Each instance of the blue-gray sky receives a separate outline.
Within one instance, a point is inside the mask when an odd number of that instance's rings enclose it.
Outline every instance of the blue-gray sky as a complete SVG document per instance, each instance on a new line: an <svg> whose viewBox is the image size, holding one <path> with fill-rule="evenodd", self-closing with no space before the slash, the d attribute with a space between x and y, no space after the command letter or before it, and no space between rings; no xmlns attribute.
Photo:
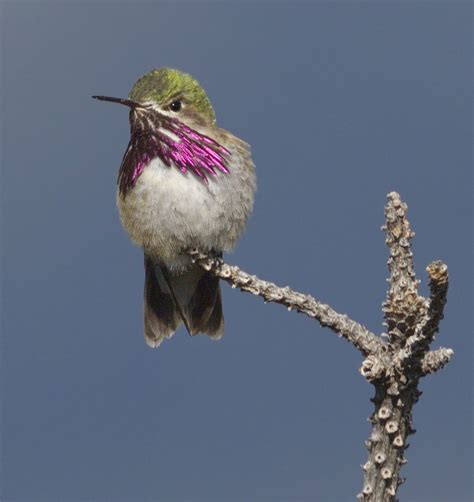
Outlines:
<svg viewBox="0 0 474 502"><path fill-rule="evenodd" d="M219 124L251 143L260 186L247 232L228 261L276 282L310 293L380 333L382 329L381 303L386 292L386 250L381 229L386 192L397 190L407 202L414 231L415 265L426 293L425 266L438 257L449 265L451 280L446 317L436 344L454 347L455 359L444 371L423 381L424 393L414 412L415 428L403 473L409 479L399 492L402 501L471 501L472 276L471 113L471 2L173 2L102 2L3 2L1 6L2 65L2 349L1 499L7 501L347 501L360 490L372 389L357 372L362 359L350 345L308 319L223 286L227 333L219 343L180 332L154 352L145 345L142 334L142 257L121 229L115 206L115 176L128 139L128 115L124 108L91 100L90 94L126 95L136 78L153 67L170 66L190 72L203 84L216 109Z"/></svg>

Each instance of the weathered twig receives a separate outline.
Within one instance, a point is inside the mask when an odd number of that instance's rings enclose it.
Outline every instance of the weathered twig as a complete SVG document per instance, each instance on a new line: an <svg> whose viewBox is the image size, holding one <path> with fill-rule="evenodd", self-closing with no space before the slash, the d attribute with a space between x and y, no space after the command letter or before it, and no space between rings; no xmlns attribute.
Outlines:
<svg viewBox="0 0 474 502"><path fill-rule="evenodd" d="M448 287L447 266L437 260L428 266L431 294L429 300L418 294L418 281L415 276L410 241L414 235L406 217L406 204L401 201L397 193L393 192L388 195L388 202L385 209L385 224L386 240L390 253L388 262L390 287L383 307L387 332L385 336L387 341L369 331L363 326L312 297L260 279L224 262L219 258L194 250L189 252L195 262L236 288L260 296L267 302L275 302L313 318L354 345L365 357L360 372L375 388L374 404L376 409L369 419L372 424L372 433L366 443L369 453L367 462L362 466L364 473L364 486L358 497L366 502L393 502L399 485L403 482L399 475L401 466L406 463L403 455L407 445L407 437L415 432L412 426L412 409L421 394L418 388L420 378L440 369L450 361L454 351L445 347L430 352L429 348L442 320Z"/></svg>
<svg viewBox="0 0 474 502"><path fill-rule="evenodd" d="M434 351L429 352L424 356L421 362L421 366L422 374L425 375L435 372L442 368L449 362L451 358L454 353L452 349L442 347Z"/></svg>
<svg viewBox="0 0 474 502"><path fill-rule="evenodd" d="M317 320L322 326L327 327L350 342L364 355L377 353L383 348L383 344L379 337L368 331L365 327L350 319L345 315L337 313L329 306L320 302L311 296L294 291L288 287L280 287L270 282L262 280L241 270L236 266L231 266L223 262L221 258L213 257L195 250L189 251L194 261L198 263L205 269L212 272L217 276L227 282L233 287L262 297L264 301L278 303L286 306L289 311L294 310Z"/></svg>
<svg viewBox="0 0 474 502"><path fill-rule="evenodd" d="M385 214L386 218L386 240L390 253L388 264L390 275L390 286L387 299L384 305L385 321L388 332L388 365L379 379L375 381L375 410L370 418L373 428L372 435L366 443L370 455L364 467L364 484L360 499L370 501L393 501L398 487L403 481L399 475L401 466L405 463L404 452L407 446L407 436L415 432L412 426L412 409L421 394L418 388L419 379L426 374L435 372L448 362L454 352L450 349L439 349L434 352L427 352L442 318L448 284L447 267L440 262L434 262L428 268L432 294L429 301L418 294L418 282L415 277L410 242L414 235L406 217L406 207L397 193L389 193Z"/></svg>

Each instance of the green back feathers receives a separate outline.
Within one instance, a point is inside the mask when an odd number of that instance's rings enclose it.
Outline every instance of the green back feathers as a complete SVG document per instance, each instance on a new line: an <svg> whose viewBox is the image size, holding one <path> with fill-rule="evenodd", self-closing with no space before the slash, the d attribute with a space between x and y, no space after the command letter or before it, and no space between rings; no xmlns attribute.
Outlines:
<svg viewBox="0 0 474 502"><path fill-rule="evenodd" d="M134 85L128 97L133 101L142 102L151 101L163 106L175 99L180 98L213 126L216 120L213 108L204 90L197 81L187 74L177 70L168 68L159 68L151 71L139 78Z"/></svg>

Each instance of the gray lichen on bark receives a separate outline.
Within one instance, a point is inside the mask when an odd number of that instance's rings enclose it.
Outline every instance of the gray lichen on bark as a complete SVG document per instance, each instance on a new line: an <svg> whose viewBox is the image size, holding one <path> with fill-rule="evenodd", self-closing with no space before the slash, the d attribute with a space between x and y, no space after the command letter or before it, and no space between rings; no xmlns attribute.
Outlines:
<svg viewBox="0 0 474 502"><path fill-rule="evenodd" d="M389 288L386 299L383 304L386 332L378 336L370 332L367 328L312 297L258 278L226 263L220 258L195 250L189 252L195 262L228 283L234 288L260 296L267 302L278 303L312 318L353 344L364 357L360 372L375 388L375 394L372 400L376 408L368 420L372 425L372 433L365 443L368 450L368 459L362 467L364 474L363 489L358 495L359 499L368 502L392 502L396 500L397 489L405 481L400 476L400 469L406 462L404 457L408 436L415 432L412 423L412 410L421 395L418 386L421 378L442 368L449 362L453 354L452 348L440 348L430 352L430 347L439 328L447 298L448 278L447 266L439 261L432 262L427 268L429 280L430 298L420 296L414 269L411 242L414 235L406 215L407 207L396 192L390 192L385 209L385 225L386 243L389 249Z"/></svg>

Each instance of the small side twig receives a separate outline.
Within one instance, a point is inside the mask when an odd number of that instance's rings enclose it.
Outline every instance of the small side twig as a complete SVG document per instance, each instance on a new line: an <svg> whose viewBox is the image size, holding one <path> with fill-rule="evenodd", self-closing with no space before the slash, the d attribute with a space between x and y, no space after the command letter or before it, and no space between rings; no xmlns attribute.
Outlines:
<svg viewBox="0 0 474 502"><path fill-rule="evenodd" d="M421 362L421 369L423 376L425 375L434 373L445 366L451 359L454 353L453 349L447 348L442 347L436 350L426 353Z"/></svg>

